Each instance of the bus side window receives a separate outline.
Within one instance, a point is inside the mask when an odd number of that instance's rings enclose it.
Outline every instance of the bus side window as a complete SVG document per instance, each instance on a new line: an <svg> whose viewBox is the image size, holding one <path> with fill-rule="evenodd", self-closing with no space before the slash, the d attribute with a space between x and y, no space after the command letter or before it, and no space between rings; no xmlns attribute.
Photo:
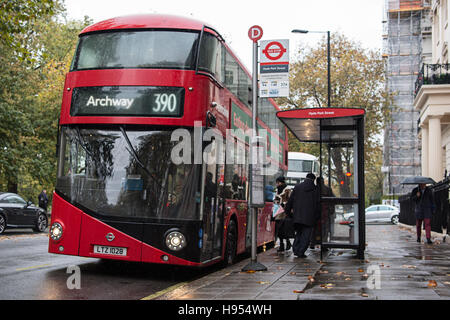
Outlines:
<svg viewBox="0 0 450 320"><path fill-rule="evenodd" d="M240 164L235 164L231 165L227 165L226 172L225 191L226 197L235 200L246 200L248 192L248 170L246 170L246 165Z"/></svg>
<svg viewBox="0 0 450 320"><path fill-rule="evenodd" d="M238 92L238 71L239 67L237 62L236 62L231 54L227 52L226 55L225 76L225 84L230 91L235 95L237 96Z"/></svg>
<svg viewBox="0 0 450 320"><path fill-rule="evenodd" d="M218 39L214 36L208 33L205 33L202 40L200 56L199 61L199 70L210 72L216 79L220 80L223 77L221 76L222 70L222 47L221 47Z"/></svg>

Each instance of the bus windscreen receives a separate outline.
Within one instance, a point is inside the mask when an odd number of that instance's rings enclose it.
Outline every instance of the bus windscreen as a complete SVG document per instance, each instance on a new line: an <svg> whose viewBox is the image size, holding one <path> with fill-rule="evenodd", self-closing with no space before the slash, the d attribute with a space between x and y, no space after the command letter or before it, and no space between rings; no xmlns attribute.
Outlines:
<svg viewBox="0 0 450 320"><path fill-rule="evenodd" d="M193 69L195 65L197 45L199 34L198 32L186 32L170 30L147 30L145 31L119 31L88 34L81 37L78 46L77 52L71 70L102 69L139 68L160 68Z"/></svg>
<svg viewBox="0 0 450 320"><path fill-rule="evenodd" d="M313 161L309 160L301 160L289 159L288 161L288 165L289 171L298 172L313 172Z"/></svg>
<svg viewBox="0 0 450 320"><path fill-rule="evenodd" d="M171 151L175 143L171 141L171 130L151 131L138 131L87 129L75 127L71 128L63 127L61 141L61 152L64 160L61 164L57 179L56 190L73 204L102 216L128 218L197 219L196 200L197 193L196 184L200 170L198 165L188 164L175 165L171 160Z"/></svg>

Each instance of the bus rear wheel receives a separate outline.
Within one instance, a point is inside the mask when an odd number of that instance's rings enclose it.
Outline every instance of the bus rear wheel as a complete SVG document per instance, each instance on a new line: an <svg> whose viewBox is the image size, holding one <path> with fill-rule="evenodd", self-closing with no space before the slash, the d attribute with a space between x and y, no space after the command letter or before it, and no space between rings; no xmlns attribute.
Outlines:
<svg viewBox="0 0 450 320"><path fill-rule="evenodd" d="M236 224L234 220L231 220L228 225L227 230L226 244L224 258L224 266L230 265L236 262L237 248L237 228Z"/></svg>

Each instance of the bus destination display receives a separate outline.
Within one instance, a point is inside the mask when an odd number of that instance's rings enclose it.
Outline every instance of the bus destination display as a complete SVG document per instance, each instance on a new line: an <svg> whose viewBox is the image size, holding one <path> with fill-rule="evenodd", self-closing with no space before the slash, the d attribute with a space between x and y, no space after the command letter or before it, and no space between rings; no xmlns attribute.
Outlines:
<svg viewBox="0 0 450 320"><path fill-rule="evenodd" d="M145 116L168 117L181 117L183 113L184 97L184 88L174 87L124 86L105 86L101 87L79 87L73 89L72 100L70 115L73 116Z"/></svg>

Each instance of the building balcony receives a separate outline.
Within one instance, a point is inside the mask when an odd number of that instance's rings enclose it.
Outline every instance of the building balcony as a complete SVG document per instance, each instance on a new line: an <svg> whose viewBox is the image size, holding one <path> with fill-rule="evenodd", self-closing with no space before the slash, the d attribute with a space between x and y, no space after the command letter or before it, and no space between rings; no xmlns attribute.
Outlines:
<svg viewBox="0 0 450 320"><path fill-rule="evenodd" d="M448 63L446 64L423 64L417 79L415 83L415 87L414 96L417 96L423 84L424 85L431 85L450 84L450 72L449 74L450 64Z"/></svg>

